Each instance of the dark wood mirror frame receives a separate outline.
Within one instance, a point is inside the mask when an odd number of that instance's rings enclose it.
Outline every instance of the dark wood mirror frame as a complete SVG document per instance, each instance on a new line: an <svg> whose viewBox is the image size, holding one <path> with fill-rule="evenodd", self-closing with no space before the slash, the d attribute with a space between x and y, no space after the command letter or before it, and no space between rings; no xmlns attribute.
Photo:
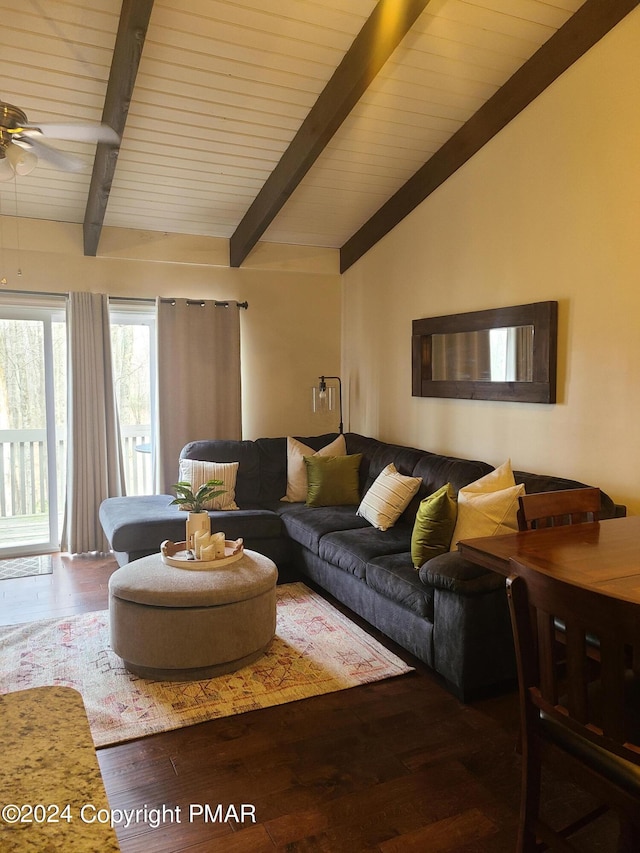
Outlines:
<svg viewBox="0 0 640 853"><path fill-rule="evenodd" d="M412 395L422 397L445 397L449 398L548 403L556 403L557 339L557 301L548 301L517 306L414 320L412 334ZM532 381L434 380L432 376L432 336L529 325L534 326Z"/></svg>

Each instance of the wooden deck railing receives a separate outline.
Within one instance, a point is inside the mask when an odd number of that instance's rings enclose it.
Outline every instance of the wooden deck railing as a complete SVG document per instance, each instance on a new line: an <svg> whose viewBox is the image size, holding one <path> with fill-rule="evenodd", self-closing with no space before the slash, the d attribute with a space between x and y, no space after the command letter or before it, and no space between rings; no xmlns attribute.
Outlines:
<svg viewBox="0 0 640 853"><path fill-rule="evenodd" d="M48 513L48 476L46 450L46 433L44 429L24 429L20 430L0 430L0 518L41 515ZM128 494L150 494L152 490L152 481L149 425L136 425L122 427L122 442L126 481ZM58 438L55 447L58 476L58 507L64 506L66 438Z"/></svg>

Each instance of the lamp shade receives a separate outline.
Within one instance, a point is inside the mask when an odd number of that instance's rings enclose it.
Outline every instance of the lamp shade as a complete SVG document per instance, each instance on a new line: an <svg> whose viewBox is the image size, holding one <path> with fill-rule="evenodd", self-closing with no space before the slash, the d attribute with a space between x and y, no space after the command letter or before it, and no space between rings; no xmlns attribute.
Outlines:
<svg viewBox="0 0 640 853"><path fill-rule="evenodd" d="M6 158L17 175L22 176L26 175L34 170L38 162L37 156L32 152L24 149L10 142L6 149Z"/></svg>
<svg viewBox="0 0 640 853"><path fill-rule="evenodd" d="M343 433L342 391L342 385L340 377L336 376L323 376L319 376L319 383L312 390L312 409L314 413L331 412L336 410L335 385L328 384L327 380L334 380L337 385L339 414L340 414L339 432Z"/></svg>

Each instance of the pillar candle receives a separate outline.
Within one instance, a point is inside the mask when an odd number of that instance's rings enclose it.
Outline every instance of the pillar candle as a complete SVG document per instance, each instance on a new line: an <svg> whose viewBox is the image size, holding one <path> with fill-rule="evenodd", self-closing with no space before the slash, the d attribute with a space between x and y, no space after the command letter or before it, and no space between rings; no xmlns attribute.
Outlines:
<svg viewBox="0 0 640 853"><path fill-rule="evenodd" d="M216 548L214 544L210 544L201 548L200 553L200 559L204 561L212 561L216 559Z"/></svg>
<svg viewBox="0 0 640 853"><path fill-rule="evenodd" d="M196 559L201 559L201 552L203 548L211 544L211 534L205 530L196 531L194 535L194 550Z"/></svg>
<svg viewBox="0 0 640 853"><path fill-rule="evenodd" d="M224 558L225 554L225 534L222 532L212 534L211 541L215 546L216 559Z"/></svg>

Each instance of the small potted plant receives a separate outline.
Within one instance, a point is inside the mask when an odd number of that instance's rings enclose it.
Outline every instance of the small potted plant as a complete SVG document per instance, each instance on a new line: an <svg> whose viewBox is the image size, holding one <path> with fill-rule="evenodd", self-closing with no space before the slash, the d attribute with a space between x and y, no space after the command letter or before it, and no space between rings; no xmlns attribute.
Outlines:
<svg viewBox="0 0 640 853"><path fill-rule="evenodd" d="M171 487L176 491L177 495L175 499L171 501L170 505L178 505L184 510L194 513L200 513L205 511L205 503L224 493L227 490L217 488L223 484L223 480L211 479L199 487L194 494L191 483L187 481L181 481Z"/></svg>
<svg viewBox="0 0 640 853"><path fill-rule="evenodd" d="M177 496L171 501L169 505L177 505L188 512L186 524L186 550L194 550L194 537L196 533L203 530L210 532L210 522L208 513L204 506L207 502L227 491L218 487L224 484L222 480L211 479L199 487L195 493L189 481L180 481L172 486Z"/></svg>

